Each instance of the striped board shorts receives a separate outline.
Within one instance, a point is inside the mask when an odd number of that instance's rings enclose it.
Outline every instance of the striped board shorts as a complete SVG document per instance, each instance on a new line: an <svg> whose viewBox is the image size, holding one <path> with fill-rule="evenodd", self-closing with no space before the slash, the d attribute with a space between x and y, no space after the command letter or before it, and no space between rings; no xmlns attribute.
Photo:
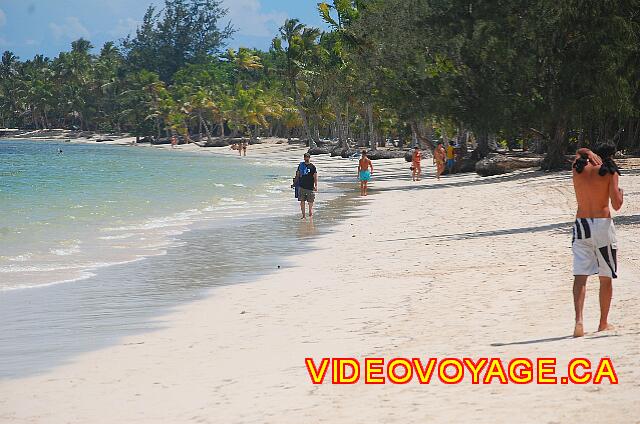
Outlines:
<svg viewBox="0 0 640 424"><path fill-rule="evenodd" d="M617 242L613 220L610 218L579 218L574 221L572 246L573 256L573 272L575 276L580 275L593 275L597 274L602 277L617 278Z"/></svg>

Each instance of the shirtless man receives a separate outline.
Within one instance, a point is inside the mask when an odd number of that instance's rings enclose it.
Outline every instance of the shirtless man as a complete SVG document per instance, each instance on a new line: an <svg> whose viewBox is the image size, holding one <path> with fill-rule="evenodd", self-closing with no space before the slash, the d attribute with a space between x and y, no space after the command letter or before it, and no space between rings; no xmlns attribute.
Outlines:
<svg viewBox="0 0 640 424"><path fill-rule="evenodd" d="M412 180L415 181L420 181L421 173L421 159L422 157L419 146L416 146L412 155Z"/></svg>
<svg viewBox="0 0 640 424"><path fill-rule="evenodd" d="M362 150L361 157L359 161L358 170L358 178L360 182L361 196L367 196L368 182L370 181L373 170L373 165L371 160L367 156L366 150Z"/></svg>
<svg viewBox="0 0 640 424"><path fill-rule="evenodd" d="M575 320L574 337L584 337L583 313L586 290L586 281L590 275L598 274L600 282L599 300L600 304L600 320L598 331L614 329L607 321L612 297L612 278L617 278L617 244L614 226L611 218L610 205L617 211L623 206L623 191L619 187L619 171L613 160L615 146L606 143L593 151L585 148L578 150L573 167L573 180L578 206L573 232L572 248L573 252L574 283L573 292L575 311Z"/></svg>
<svg viewBox="0 0 640 424"><path fill-rule="evenodd" d="M444 172L445 166L445 160L446 152L443 146L443 142L438 142L438 143L434 152L434 156L433 160L436 167L436 175L438 180L440 180L440 175Z"/></svg>

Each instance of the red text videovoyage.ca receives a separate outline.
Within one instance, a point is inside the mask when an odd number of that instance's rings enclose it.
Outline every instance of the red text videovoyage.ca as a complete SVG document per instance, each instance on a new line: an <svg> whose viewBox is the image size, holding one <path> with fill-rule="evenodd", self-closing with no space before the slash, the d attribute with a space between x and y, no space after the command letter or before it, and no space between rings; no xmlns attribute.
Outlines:
<svg viewBox="0 0 640 424"><path fill-rule="evenodd" d="M325 358L319 359L305 358L305 364L312 384L355 384L361 382L368 384L406 384L412 382L423 384L431 384L436 381L446 384L459 384L465 382L473 384L597 384L603 383L618 384L618 378L611 359L606 357L593 361L586 358L572 358L565 367L558 366L556 358L516 358L509 360L498 358L464 358L429 358L425 359L415 358L395 358L388 360L384 358Z"/></svg>

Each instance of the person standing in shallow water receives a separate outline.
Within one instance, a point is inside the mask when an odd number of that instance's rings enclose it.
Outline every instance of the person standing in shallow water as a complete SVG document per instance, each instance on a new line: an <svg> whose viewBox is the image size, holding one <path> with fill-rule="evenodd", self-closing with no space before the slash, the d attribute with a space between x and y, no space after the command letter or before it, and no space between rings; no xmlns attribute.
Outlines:
<svg viewBox="0 0 640 424"><path fill-rule="evenodd" d="M308 210L310 219L313 215L313 207L315 200L315 195L317 191L318 183L318 179L316 167L310 161L310 153L304 153L304 161L300 163L296 172L296 181L299 187L299 198L302 215L301 219L306 219L305 203L308 203Z"/></svg>
<svg viewBox="0 0 640 424"><path fill-rule="evenodd" d="M371 178L373 171L373 167L372 162L367 156L366 150L362 150L361 157L359 161L358 170L358 178L360 182L360 191L361 196L367 196L368 184Z"/></svg>
<svg viewBox="0 0 640 424"><path fill-rule="evenodd" d="M574 279L573 293L575 313L574 337L584 337L584 328L583 313L587 280L590 275L598 274L600 282L599 300L600 304L600 319L598 331L604 331L614 329L607 321L612 297L612 279L617 278L617 243L614 225L611 217L610 204L617 212L623 205L623 191L619 186L619 170L613 159L615 152L615 146L611 144L603 144L592 151L585 148L578 150L573 166L573 181L578 207L573 229L573 238L572 242Z"/></svg>

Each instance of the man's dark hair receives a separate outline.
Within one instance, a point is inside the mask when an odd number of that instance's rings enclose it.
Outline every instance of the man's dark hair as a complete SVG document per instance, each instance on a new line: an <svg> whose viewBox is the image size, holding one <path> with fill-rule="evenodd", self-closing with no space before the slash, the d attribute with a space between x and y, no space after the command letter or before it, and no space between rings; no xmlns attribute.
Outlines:
<svg viewBox="0 0 640 424"><path fill-rule="evenodd" d="M620 176L620 171L617 165L614 161L613 158L616 152L616 145L610 142L604 142L593 148L593 153L597 154L602 159L603 163L600 168L599 173L600 176L604 176L608 174L613 174L618 173ZM581 173L589 162L587 154L581 154L579 158L575 161L574 166L576 172Z"/></svg>
<svg viewBox="0 0 640 424"><path fill-rule="evenodd" d="M366 156L367 155L367 151L366 150L362 150L361 153L361 154Z"/></svg>
<svg viewBox="0 0 640 424"><path fill-rule="evenodd" d="M584 169L588 163L589 162L587 154L580 154L580 157L577 158L573 165L573 168L575 168L578 174L582 173Z"/></svg>
<svg viewBox="0 0 640 424"><path fill-rule="evenodd" d="M593 151L602 158L603 162L600 168L599 173L600 176L604 176L607 174L612 174L618 173L620 176L620 171L617 165L613 159L616 153L616 145L611 142L605 142L596 146Z"/></svg>

